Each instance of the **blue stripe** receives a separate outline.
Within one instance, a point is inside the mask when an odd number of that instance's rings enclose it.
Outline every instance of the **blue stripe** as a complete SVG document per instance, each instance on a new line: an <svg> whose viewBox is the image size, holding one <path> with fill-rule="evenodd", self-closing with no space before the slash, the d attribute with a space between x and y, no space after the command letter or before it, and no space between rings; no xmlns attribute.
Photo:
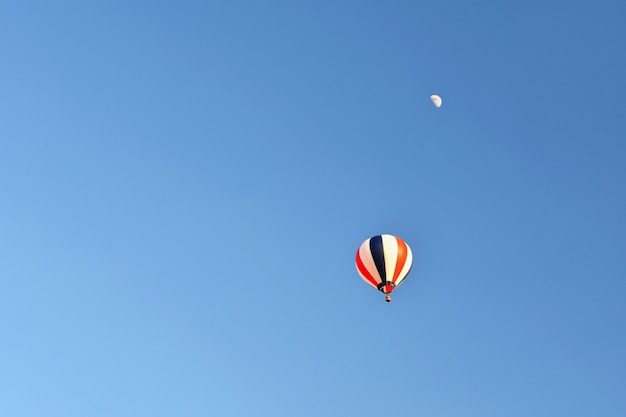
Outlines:
<svg viewBox="0 0 626 417"><path fill-rule="evenodd" d="M369 243L370 249L371 254L378 272L380 276L382 281L383 286L386 282L386 275L384 254L382 236L378 235L371 238Z"/></svg>

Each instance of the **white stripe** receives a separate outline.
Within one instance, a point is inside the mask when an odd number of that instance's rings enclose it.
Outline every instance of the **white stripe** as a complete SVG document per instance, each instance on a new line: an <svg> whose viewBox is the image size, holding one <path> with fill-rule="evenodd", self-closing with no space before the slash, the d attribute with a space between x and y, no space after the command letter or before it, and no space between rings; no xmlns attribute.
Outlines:
<svg viewBox="0 0 626 417"><path fill-rule="evenodd" d="M380 284L382 280L375 265L370 249L369 242L370 244L370 239L367 239L361 246L359 250L359 254L361 259L365 267L370 273L375 280Z"/></svg>
<svg viewBox="0 0 626 417"><path fill-rule="evenodd" d="M405 263L396 281L396 286L398 286L402 283L404 279L408 274L411 268L413 259L412 252L410 248L406 242L405 242L407 249L407 254Z"/></svg>
<svg viewBox="0 0 626 417"><path fill-rule="evenodd" d="M357 263L356 268L358 273L365 282L372 287L377 289L377 286L373 284L372 284L370 280L366 278L366 276L362 274L360 269L359 268ZM361 257L360 251L358 256Z"/></svg>
<svg viewBox="0 0 626 417"><path fill-rule="evenodd" d="M386 281L392 281L395 268L397 263L398 253L398 246L396 238L393 236L385 233L382 237L383 250L384 254L385 266Z"/></svg>

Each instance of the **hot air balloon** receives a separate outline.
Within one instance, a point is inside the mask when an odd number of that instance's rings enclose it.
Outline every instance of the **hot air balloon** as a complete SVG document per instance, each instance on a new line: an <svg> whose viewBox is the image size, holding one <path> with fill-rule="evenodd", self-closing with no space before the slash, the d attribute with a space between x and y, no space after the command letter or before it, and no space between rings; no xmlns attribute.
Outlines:
<svg viewBox="0 0 626 417"><path fill-rule="evenodd" d="M363 242L356 254L356 267L359 274L366 283L384 293L386 302L391 302L390 293L401 284L411 269L412 263L412 253L410 248L401 238L387 234L372 237Z"/></svg>

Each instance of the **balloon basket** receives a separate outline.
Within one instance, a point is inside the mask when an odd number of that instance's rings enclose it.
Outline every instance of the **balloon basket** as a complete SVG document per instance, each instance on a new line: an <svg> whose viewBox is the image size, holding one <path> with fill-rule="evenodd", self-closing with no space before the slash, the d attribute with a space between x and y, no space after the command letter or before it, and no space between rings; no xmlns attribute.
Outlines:
<svg viewBox="0 0 626 417"><path fill-rule="evenodd" d="M385 297L385 301L387 302L391 302L391 296L387 294Z"/></svg>

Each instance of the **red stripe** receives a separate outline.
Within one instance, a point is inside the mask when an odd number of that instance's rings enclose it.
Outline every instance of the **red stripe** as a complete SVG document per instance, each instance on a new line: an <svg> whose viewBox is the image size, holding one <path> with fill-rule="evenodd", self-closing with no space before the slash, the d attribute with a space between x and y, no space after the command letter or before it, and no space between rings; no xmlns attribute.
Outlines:
<svg viewBox="0 0 626 417"><path fill-rule="evenodd" d="M378 284L376 280L370 273L365 266L361 260L359 255L360 249L356 254L356 264L358 269L365 278L375 286L373 287L377 287Z"/></svg>
<svg viewBox="0 0 626 417"><path fill-rule="evenodd" d="M396 283L396 279L397 280L406 262L408 252L406 243L402 239L395 237L397 241L398 248L397 255L397 260L395 270L393 276L392 282Z"/></svg>

